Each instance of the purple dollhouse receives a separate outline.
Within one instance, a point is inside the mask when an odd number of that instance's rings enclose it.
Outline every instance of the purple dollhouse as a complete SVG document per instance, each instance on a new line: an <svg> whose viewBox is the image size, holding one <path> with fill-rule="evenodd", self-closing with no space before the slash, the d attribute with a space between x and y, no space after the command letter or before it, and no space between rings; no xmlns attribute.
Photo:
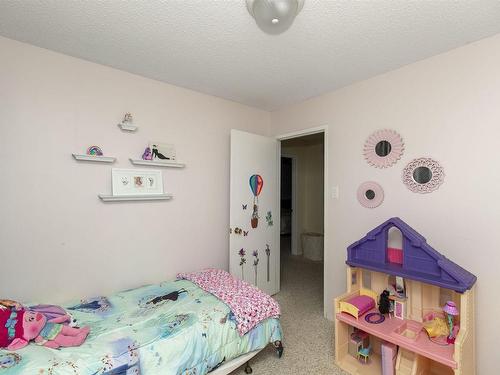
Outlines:
<svg viewBox="0 0 500 375"><path fill-rule="evenodd" d="M349 246L347 250L348 255L346 263L350 266L363 268L371 270L435 285L462 293L470 289L476 281L476 277L472 274L448 259L427 244L426 239L398 217L393 217L369 232L366 236ZM403 239L401 253L398 257L391 253L394 249L388 249L388 232L391 227L395 227L401 231Z"/></svg>
<svg viewBox="0 0 500 375"><path fill-rule="evenodd" d="M401 219L396 217L387 220L347 248L347 291L334 299L335 321L335 360L337 365L350 373L362 374L406 374L475 375L474 294L476 277L429 246L424 238ZM368 363L359 359L362 354L353 339L360 330L368 335L367 351L370 358ZM380 297L384 292L393 305L392 316L390 308L387 316L379 309L382 305ZM404 287L404 293L397 293L398 281L394 276L401 277ZM448 319L449 329L438 333L434 328L447 323L444 319ZM389 356L383 354L387 345L397 346ZM453 313L442 306L454 306ZM395 351L398 357L394 363Z"/></svg>

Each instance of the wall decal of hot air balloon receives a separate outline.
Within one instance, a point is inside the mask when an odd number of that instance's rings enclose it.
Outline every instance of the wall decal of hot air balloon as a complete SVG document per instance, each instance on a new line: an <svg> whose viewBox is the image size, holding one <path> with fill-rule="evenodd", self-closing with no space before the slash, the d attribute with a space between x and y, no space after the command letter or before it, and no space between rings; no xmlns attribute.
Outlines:
<svg viewBox="0 0 500 375"><path fill-rule="evenodd" d="M249 182L250 188L254 196L253 205L253 212L251 218L251 227L255 229L258 225L258 221L259 217L258 212L258 197L262 191L263 185L263 180L261 176L257 174L255 174L250 177Z"/></svg>

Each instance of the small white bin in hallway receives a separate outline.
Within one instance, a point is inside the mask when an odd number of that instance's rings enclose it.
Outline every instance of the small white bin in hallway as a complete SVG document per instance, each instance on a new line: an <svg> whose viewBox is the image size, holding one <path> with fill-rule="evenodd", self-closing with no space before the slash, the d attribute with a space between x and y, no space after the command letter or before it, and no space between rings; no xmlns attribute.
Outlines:
<svg viewBox="0 0 500 375"><path fill-rule="evenodd" d="M305 258L315 261L322 261L324 253L324 238L323 234L311 232L307 232L302 234L302 244L303 254Z"/></svg>

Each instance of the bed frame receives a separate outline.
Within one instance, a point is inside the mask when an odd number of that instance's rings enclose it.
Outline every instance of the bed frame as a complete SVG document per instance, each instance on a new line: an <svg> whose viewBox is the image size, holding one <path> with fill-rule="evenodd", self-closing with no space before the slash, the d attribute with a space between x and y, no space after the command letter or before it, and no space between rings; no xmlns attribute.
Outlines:
<svg viewBox="0 0 500 375"><path fill-rule="evenodd" d="M245 368L244 370L246 374L251 374L253 371L249 363L250 359L251 359L261 351L265 348L261 349L244 354L230 361L211 371L209 375L227 375L241 366L245 363ZM283 351L283 346L280 340L274 343L279 359L282 357Z"/></svg>
<svg viewBox="0 0 500 375"><path fill-rule="evenodd" d="M360 288L359 292L351 293L346 296L342 296L343 300L339 301L339 312L345 312L349 314L358 319L359 315L359 309L355 306L347 301L347 300L358 295L362 296L363 295L370 297L375 301L375 305L377 305L378 294L372 290L364 288Z"/></svg>

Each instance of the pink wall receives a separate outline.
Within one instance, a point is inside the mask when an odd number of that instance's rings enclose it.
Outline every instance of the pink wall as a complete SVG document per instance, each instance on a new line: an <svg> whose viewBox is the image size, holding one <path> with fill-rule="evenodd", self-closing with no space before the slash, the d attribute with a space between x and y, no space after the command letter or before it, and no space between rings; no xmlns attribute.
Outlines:
<svg viewBox="0 0 500 375"><path fill-rule="evenodd" d="M228 268L229 188L229 132L232 127L266 135L269 128L269 113L210 96L183 89L3 38L0 38L0 203L1 210L0 241L1 261L0 296L20 299L58 302L67 299L126 288L173 277L176 272L210 266ZM115 167L133 168L127 158L140 156L149 139L176 143L179 160L188 164L184 170L164 169L165 189L174 194L174 200L161 202L104 204L97 197L97 193L111 193L110 165L77 163L71 156L71 152L82 152L91 144L100 145L106 153L119 157ZM123 134L116 125L126 111L131 111L140 129L136 134Z"/></svg>
<svg viewBox="0 0 500 375"><path fill-rule="evenodd" d="M273 113L271 119L274 134L280 134L328 124L328 184L340 187L340 200L328 199L328 226L324 229L329 238L325 250L326 273L325 278L325 307L328 317L332 318L332 298L345 290L345 267L346 247L389 217L399 216L424 235L432 246L459 264L477 275L477 314L478 374L493 374L498 372L494 349L500 335L498 320L500 309L497 286L499 279L500 251L498 247L500 239L500 35L492 37L344 88ZM384 128L395 129L403 135L406 147L404 157L393 167L382 170L371 167L364 161L362 154L363 143L372 131ZM401 173L405 164L414 157L431 156L443 165L446 174L444 184L435 192L425 195L413 194L401 183ZM376 180L385 190L385 202L378 208L372 210L361 207L356 199L356 188L365 180Z"/></svg>
<svg viewBox="0 0 500 375"><path fill-rule="evenodd" d="M322 96L272 114L5 39L0 37L0 166L1 250L0 295L25 300L60 301L80 295L106 292L172 277L175 272L209 266L228 267L229 128L236 128L266 135L271 123L276 134L328 124L329 185L340 187L340 200L328 199L328 225L325 230L330 242L326 245L325 306L330 318L332 297L345 289L345 247L388 217L398 215L426 236L431 245L478 276L477 310L478 374L496 373L495 343L500 333L496 319L500 314L500 304L495 296L499 273L500 169L500 36L495 36ZM110 192L110 166L76 163L70 155L98 143L108 153L119 157L116 167L131 167L127 157L140 155L145 144L152 139L176 143L179 157L188 164L185 170L164 170L165 188L176 195L172 202L104 204L97 199L97 194ZM393 167L384 171L369 167L362 157L362 144L371 131L389 127L402 133L406 144L405 156ZM401 170L407 161L420 156L432 156L444 165L446 176L442 187L428 196L411 193L401 182ZM361 207L356 200L356 187L365 180L377 180L385 190L385 202L374 211ZM116 125L125 111L131 111L141 129L135 135L121 133Z"/></svg>

